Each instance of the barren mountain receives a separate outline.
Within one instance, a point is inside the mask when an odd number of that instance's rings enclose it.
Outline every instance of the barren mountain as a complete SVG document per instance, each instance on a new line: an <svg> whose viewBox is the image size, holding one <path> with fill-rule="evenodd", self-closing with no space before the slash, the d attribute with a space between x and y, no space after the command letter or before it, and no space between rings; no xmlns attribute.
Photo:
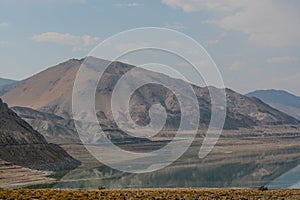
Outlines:
<svg viewBox="0 0 300 200"><path fill-rule="evenodd" d="M73 129L67 126L73 126L71 121L72 117L71 107L72 103L72 94L73 86L76 74L83 60L73 59L48 69L25 80L20 82L1 97L12 107L16 106L25 107L44 112L49 114L40 114L54 119L56 124L55 127L49 127L48 120L44 121L39 116L39 121L31 120L27 110L15 108L27 121L41 132L46 134L49 130L55 135L55 131L67 135L74 133ZM298 124L299 121L269 106L255 97L248 97L237 93L229 89L226 89L227 103L227 116L224 128L231 129L261 125L292 124ZM147 125L150 120L148 111L151 105L159 103L165 107L167 111L167 122L165 126L166 129L177 129L180 121L181 115L180 107L176 97L173 92L163 86L152 84L148 84L135 91L130 100L130 113L134 121L140 125ZM119 62L113 62L104 73L98 84L96 95L96 107L97 113L101 126L107 129L116 129L117 127L113 119L111 109L111 97L114 87L119 79L127 72L136 67ZM210 120L211 106L208 88L204 87L192 86L198 99L201 114L200 127L206 127ZM165 75L141 69L137 69L132 75L131 81L136 82L140 80L145 80L149 81L159 79L174 85L181 86L183 81L171 78ZM108 61L95 58L89 57L85 63L96 70L103 70ZM184 89L179 91L184 95L188 95ZM69 129L65 131L59 131L62 127ZM190 112L193 112L193 106L190 106ZM30 113L34 113L31 109ZM216 88L211 88L217 90Z"/></svg>
<svg viewBox="0 0 300 200"><path fill-rule="evenodd" d="M18 83L14 88L3 96L3 100L8 103L9 107L15 106L30 107L28 108L38 109L47 106L52 106L48 109L53 109L54 113L61 108L69 107L71 102L70 99L71 99L72 89L75 77L78 69L82 61L73 59L54 67L50 68L36 75Z"/></svg>
<svg viewBox="0 0 300 200"><path fill-rule="evenodd" d="M248 96L252 96L258 98L267 103L273 107L283 112L287 113L287 114L296 118L300 121L300 97L297 96L285 91L279 90L275 90L271 89L273 90L259 90L246 94Z"/></svg>
<svg viewBox="0 0 300 200"><path fill-rule="evenodd" d="M0 159L19 165L35 169L44 170L48 170L52 171L70 169L74 168L80 164L80 163L67 154L62 148L57 145L53 144L48 144L44 137L39 133L33 129L30 125L20 118L18 115L8 108L8 106L0 100Z"/></svg>

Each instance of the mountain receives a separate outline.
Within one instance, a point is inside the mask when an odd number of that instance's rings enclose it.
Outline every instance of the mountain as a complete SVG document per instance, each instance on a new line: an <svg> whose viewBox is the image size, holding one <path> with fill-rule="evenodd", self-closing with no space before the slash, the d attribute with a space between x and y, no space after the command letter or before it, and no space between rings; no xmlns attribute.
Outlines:
<svg viewBox="0 0 300 200"><path fill-rule="evenodd" d="M2 78L0 78L0 86L8 85L17 82L14 80L6 79Z"/></svg>
<svg viewBox="0 0 300 200"><path fill-rule="evenodd" d="M256 97L267 103L273 107L294 117L300 120L300 97L296 96L292 94L282 90L277 90L271 89L269 90L259 90L246 94L247 96L251 96Z"/></svg>
<svg viewBox="0 0 300 200"><path fill-rule="evenodd" d="M0 160L4 160L15 164L39 170L56 171L76 168L80 163L67 154L62 148L57 145L53 144L49 144L41 134L36 131L27 123L23 120L4 103L0 100Z"/></svg>
<svg viewBox="0 0 300 200"><path fill-rule="evenodd" d="M0 96L4 95L6 93L14 88L18 82L13 80L6 79L0 78Z"/></svg>
<svg viewBox="0 0 300 200"><path fill-rule="evenodd" d="M71 135L77 136L72 120L72 94L74 81L78 70L83 60L72 59L48 69L25 80L20 82L14 87L5 93L2 97L17 112L33 126L42 133L49 139L52 135L59 134L63 142L66 136L69 143ZM235 129L261 125L294 124L298 124L299 121L271 107L255 97L248 97L235 92L226 88L227 106L227 115L225 123L225 129ZM185 83L182 80L174 79L162 74L152 72L127 64L119 62L113 62L104 72L102 77L99 82L96 93L96 109L98 118L102 128L108 130L118 132L124 139L124 134L119 130L113 118L111 110L111 97L113 89L117 82L124 74L132 69L136 69L131 80L132 84L137 83L142 80L151 81L159 79L179 87ZM130 102L130 113L133 120L140 125L147 125L150 120L148 111L151 106L158 103L164 106L167 111L167 121L164 128L170 130L176 130L179 125L181 117L180 107L177 99L173 92L165 87L155 84L148 84L141 87L133 93ZM192 86L198 99L200 109L201 119L199 125L200 128L206 128L210 120L211 106L209 92L207 87ZM85 63L93 70L103 70L108 61L92 57L88 57ZM180 89L180 93L186 96L190 95L184 89ZM194 112L195 107L191 106L188 112ZM116 117L122 118L121 114ZM218 90L212 87L211 89Z"/></svg>
<svg viewBox="0 0 300 200"><path fill-rule="evenodd" d="M36 130L43 135L48 142L57 144L66 143L80 143L80 139L77 135L77 132L75 128L74 121L71 119L66 119L57 115L43 112L29 108L23 107L12 107L12 110L15 112L27 122Z"/></svg>

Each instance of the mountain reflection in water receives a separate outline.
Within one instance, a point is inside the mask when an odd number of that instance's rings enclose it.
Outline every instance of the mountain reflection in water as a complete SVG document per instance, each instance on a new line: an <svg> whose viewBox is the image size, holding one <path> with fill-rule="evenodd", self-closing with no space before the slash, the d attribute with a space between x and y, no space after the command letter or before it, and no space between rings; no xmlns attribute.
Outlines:
<svg viewBox="0 0 300 200"><path fill-rule="evenodd" d="M215 148L205 159L198 159L199 144L195 143L182 157L171 165L163 169L151 173L133 174L121 172L101 164L91 167L87 165L74 170L65 175L54 187L59 188L97 189L100 185L108 189L115 188L175 188L198 187L230 187L253 188L269 184L271 188L273 181L285 173L291 170L295 173L299 172L300 156L299 152L300 148L296 143L298 139L286 138L278 140L270 137L246 137L242 138L221 138ZM281 184L278 188L287 188L298 182L295 181L289 185ZM290 145L292 140L295 145Z"/></svg>

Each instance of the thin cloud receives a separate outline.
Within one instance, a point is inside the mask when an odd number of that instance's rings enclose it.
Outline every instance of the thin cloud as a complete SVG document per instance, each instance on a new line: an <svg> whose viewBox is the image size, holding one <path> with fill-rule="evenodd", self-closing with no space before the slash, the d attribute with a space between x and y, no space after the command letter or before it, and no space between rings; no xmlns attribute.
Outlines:
<svg viewBox="0 0 300 200"><path fill-rule="evenodd" d="M118 7L134 7L143 6L143 4L134 2L130 2L132 3L117 3L113 4L113 6Z"/></svg>
<svg viewBox="0 0 300 200"><path fill-rule="evenodd" d="M6 41L0 41L0 46L12 46L16 44L14 42Z"/></svg>
<svg viewBox="0 0 300 200"><path fill-rule="evenodd" d="M208 44L214 45L212 44L218 44L219 42L219 40L209 40L205 42Z"/></svg>
<svg viewBox="0 0 300 200"><path fill-rule="evenodd" d="M9 24L5 22L1 22L0 25L0 27L7 27Z"/></svg>
<svg viewBox="0 0 300 200"><path fill-rule="evenodd" d="M208 0L201 0L197 1L193 0L162 0L163 3L173 8L180 8L187 12L193 12L203 10L220 13L224 17L217 19L210 19L204 22L204 23L218 26L226 30L233 30L241 32L248 35L248 41L253 44L260 46L277 47L284 47L296 45L300 45L300 24L297 20L300 18L299 7L295 6L292 4L286 4L282 1L267 0L255 1L247 0L243 1L229 0L218 0L214 1Z"/></svg>
<svg viewBox="0 0 300 200"><path fill-rule="evenodd" d="M294 57L286 56L282 56L284 57L274 57L267 59L267 63L272 64L276 64L287 63L296 62L298 59Z"/></svg>
<svg viewBox="0 0 300 200"><path fill-rule="evenodd" d="M184 10L186 12L191 12L203 10L208 10L213 9L219 11L224 11L228 12L236 10L239 7L239 3L237 1L233 0L213 0L215 1L207 0L197 0L199 1L191 0L162 0L161 2L173 8L180 8Z"/></svg>
<svg viewBox="0 0 300 200"><path fill-rule="evenodd" d="M222 38L226 37L227 32L226 34L226 32L223 32L217 36L217 39L214 39L206 41L207 44L212 45L218 44Z"/></svg>
<svg viewBox="0 0 300 200"><path fill-rule="evenodd" d="M72 48L72 52L84 52L88 51L88 48L82 47L78 47L76 46Z"/></svg>
<svg viewBox="0 0 300 200"><path fill-rule="evenodd" d="M75 51L79 49L84 49L81 47L87 47L95 44L101 38L97 37L93 37L89 35L84 35L80 36L74 35L67 33L47 32L31 37L34 38L32 39L38 42L45 42L54 43L60 45L69 46L73 46L73 51L75 48Z"/></svg>
<svg viewBox="0 0 300 200"><path fill-rule="evenodd" d="M145 48L143 47L148 47L149 45L149 43L145 42L140 42L138 43L121 43L116 45L115 48L119 51L124 52L136 49Z"/></svg>
<svg viewBox="0 0 300 200"><path fill-rule="evenodd" d="M174 22L176 23L168 23L164 26L167 28L173 29L176 30L182 30L186 28L182 23Z"/></svg>
<svg viewBox="0 0 300 200"><path fill-rule="evenodd" d="M235 61L229 66L229 70L232 71L237 71L241 70L242 66L242 62L238 60Z"/></svg>

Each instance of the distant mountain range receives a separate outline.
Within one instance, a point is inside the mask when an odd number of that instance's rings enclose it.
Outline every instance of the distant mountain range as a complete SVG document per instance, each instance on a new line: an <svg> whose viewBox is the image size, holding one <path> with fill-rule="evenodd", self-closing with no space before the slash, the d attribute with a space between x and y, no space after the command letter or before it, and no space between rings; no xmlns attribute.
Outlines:
<svg viewBox="0 0 300 200"><path fill-rule="evenodd" d="M31 168L40 170L55 171L63 170L72 169L78 166L80 162L74 159L65 152L62 148L55 144L49 144L42 135L35 130L27 123L23 120L15 113L4 103L0 100L0 160L11 162L11 163Z"/></svg>
<svg viewBox="0 0 300 200"><path fill-rule="evenodd" d="M36 129L40 131L46 138L49 141L57 143L66 143L78 141L78 137L73 123L71 105L72 107L72 93L74 81L78 70L83 60L72 59L57 65L35 75L23 81L2 88L2 98L21 116ZM227 115L225 123L225 129L232 129L245 128L258 125L297 124L300 122L292 117L271 107L267 104L254 97L248 97L226 88L227 104ZM166 108L168 117L165 129L172 130L176 130L179 124L181 115L179 103L173 93L166 88L158 85L147 85L138 89L133 95L130 102L130 113L134 121L140 125L147 125L150 119L148 112L151 105L159 103ZM102 128L116 133L109 136L113 138L124 138L122 131L118 130L112 115L110 101L113 89L120 77L135 67L131 65L119 62L113 62L104 73L97 88L96 97L96 105L97 115ZM205 129L210 121L211 107L209 92L207 87L192 86L198 99L201 116L199 127ZM181 80L174 79L162 74L151 72L140 68L135 72L133 81L146 80L150 81L157 79L163 80L171 84L181 85ZM108 61L96 58L90 57L88 59L89 63L99 70L103 70ZM186 91L181 90L181 94L185 95ZM194 107L191 107L191 113Z"/></svg>
<svg viewBox="0 0 300 200"><path fill-rule="evenodd" d="M0 78L0 86L8 85L14 83L18 81L8 79Z"/></svg>
<svg viewBox="0 0 300 200"><path fill-rule="evenodd" d="M5 79L1 79L3 80L2 84L0 84L0 96L1 96L6 93L12 89L17 85L18 81L9 80Z"/></svg>
<svg viewBox="0 0 300 200"><path fill-rule="evenodd" d="M267 103L273 107L294 117L300 120L300 97L296 96L292 94L282 90L277 90L271 89L269 90L257 90L253 92L246 94L248 96L252 96L260 99L266 103Z"/></svg>

